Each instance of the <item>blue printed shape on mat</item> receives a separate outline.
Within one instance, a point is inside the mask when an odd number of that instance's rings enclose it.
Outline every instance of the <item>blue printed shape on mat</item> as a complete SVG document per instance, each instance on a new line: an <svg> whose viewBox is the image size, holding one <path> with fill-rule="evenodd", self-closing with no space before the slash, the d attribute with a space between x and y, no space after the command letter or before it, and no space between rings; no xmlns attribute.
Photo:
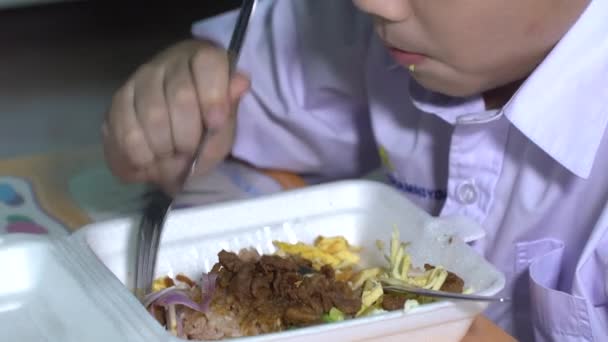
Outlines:
<svg viewBox="0 0 608 342"><path fill-rule="evenodd" d="M15 177L0 177L0 234L7 233L50 234L53 235L67 235L68 231L64 225L58 220L47 213L40 205L37 199L30 183L23 179Z"/></svg>
<svg viewBox="0 0 608 342"><path fill-rule="evenodd" d="M4 205L15 207L23 204L24 200L22 196L17 192L15 190L10 184L4 183L0 183L0 202L6 204Z"/></svg>

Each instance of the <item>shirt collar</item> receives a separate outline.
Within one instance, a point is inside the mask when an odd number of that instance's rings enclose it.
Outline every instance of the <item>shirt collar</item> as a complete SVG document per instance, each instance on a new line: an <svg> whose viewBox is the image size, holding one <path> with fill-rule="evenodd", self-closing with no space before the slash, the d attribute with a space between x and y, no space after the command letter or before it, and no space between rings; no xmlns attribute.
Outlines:
<svg viewBox="0 0 608 342"><path fill-rule="evenodd" d="M579 177L588 178L608 122L608 23L605 19L605 15L608 11L608 1L598 0L591 0L590 4L575 24L525 82L500 112L523 134L560 164ZM459 100L423 90L415 82L411 82L410 92L414 104L423 111L433 113L453 124L461 117L486 111L481 97L473 97ZM498 114L490 117L497 118Z"/></svg>
<svg viewBox="0 0 608 342"><path fill-rule="evenodd" d="M576 23L516 93L504 108L504 115L526 136L558 162L580 178L588 178L608 121L608 23L605 16L608 11L608 1L600 0L592 0L588 7Z"/></svg>

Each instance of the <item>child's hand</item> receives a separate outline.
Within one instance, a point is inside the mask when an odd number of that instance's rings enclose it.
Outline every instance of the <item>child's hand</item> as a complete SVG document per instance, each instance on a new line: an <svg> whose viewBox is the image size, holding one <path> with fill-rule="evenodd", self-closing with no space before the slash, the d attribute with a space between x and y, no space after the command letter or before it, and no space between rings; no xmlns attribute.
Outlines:
<svg viewBox="0 0 608 342"><path fill-rule="evenodd" d="M105 155L110 168L114 174L124 181L151 182L161 186L168 192L176 192L181 177L189 166L201 137L203 125L209 130L210 137L199 160L197 174L204 174L224 159L230 151L234 137L236 108L241 97L249 89L249 80L242 75L237 74L229 81L228 61L226 51L207 42L187 41L173 46L139 68L135 73L115 95L103 126L103 134Z"/></svg>

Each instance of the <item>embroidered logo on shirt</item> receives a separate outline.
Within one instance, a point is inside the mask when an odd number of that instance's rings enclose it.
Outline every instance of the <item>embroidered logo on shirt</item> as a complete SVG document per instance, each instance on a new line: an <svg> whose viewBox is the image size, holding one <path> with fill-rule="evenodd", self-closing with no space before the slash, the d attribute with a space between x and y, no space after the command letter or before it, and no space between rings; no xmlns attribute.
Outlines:
<svg viewBox="0 0 608 342"><path fill-rule="evenodd" d="M405 182L398 179L394 174L389 172L387 173L387 177L391 184L400 190L423 198L440 201L445 200L447 196L446 190L436 189L431 189L421 186Z"/></svg>
<svg viewBox="0 0 608 342"><path fill-rule="evenodd" d="M390 183L401 191L418 196L422 198L440 201L446 200L447 192L441 189L431 189L421 186L409 183L399 179L399 177L395 175L395 169L393 164L390 159L389 154L383 146L379 146L378 150L381 162L384 170L387 170L386 174Z"/></svg>

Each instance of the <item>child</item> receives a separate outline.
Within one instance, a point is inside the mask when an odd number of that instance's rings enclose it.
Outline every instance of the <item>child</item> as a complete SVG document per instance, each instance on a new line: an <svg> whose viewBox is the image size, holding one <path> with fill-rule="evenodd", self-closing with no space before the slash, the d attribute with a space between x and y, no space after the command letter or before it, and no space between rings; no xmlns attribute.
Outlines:
<svg viewBox="0 0 608 342"><path fill-rule="evenodd" d="M314 182L358 176L382 164L391 183L417 204L434 215L465 215L483 225L487 235L473 246L507 276L506 292L514 303L492 305L485 314L508 333L524 341L608 341L608 141L605 132L608 115L608 4L606 0L516 0L454 1L422 0L286 1L262 0L251 24L239 66L252 80L240 73L229 81L224 49L235 21L235 12L198 23L192 28L199 40L180 43L143 65L116 95L104 127L106 154L111 169L124 180L157 182L171 192L194 152L204 122L212 134L200 161L202 175L228 155L261 167L294 171ZM480 331L481 340L493 340L484 333Z"/></svg>

